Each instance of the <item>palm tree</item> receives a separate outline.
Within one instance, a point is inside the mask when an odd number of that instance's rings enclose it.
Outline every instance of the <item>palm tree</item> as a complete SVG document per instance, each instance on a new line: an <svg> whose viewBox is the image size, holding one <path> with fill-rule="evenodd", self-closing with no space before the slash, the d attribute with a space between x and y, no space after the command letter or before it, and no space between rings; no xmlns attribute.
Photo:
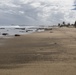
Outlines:
<svg viewBox="0 0 76 75"><path fill-rule="evenodd" d="M76 29L76 22L75 20L74 26Z"/></svg>
<svg viewBox="0 0 76 75"><path fill-rule="evenodd" d="M65 25L65 24L64 20L62 24Z"/></svg>
<svg viewBox="0 0 76 75"><path fill-rule="evenodd" d="M59 22L58 24L59 28L61 26Z"/></svg>

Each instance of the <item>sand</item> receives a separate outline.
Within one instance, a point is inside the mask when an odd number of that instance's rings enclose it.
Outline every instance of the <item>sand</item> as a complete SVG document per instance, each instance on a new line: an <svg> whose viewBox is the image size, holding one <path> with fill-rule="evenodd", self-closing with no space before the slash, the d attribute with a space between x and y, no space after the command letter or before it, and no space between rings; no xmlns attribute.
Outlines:
<svg viewBox="0 0 76 75"><path fill-rule="evenodd" d="M2 43L4 44L0 45L0 75L76 75L76 34L75 36L76 32L76 28L68 28L65 27L61 28L53 28L52 30L48 31L41 32L24 35L17 37L11 38L5 39L7 38L3 39L3 40L6 40L1 42ZM2 39L0 39L0 41L2 40Z"/></svg>

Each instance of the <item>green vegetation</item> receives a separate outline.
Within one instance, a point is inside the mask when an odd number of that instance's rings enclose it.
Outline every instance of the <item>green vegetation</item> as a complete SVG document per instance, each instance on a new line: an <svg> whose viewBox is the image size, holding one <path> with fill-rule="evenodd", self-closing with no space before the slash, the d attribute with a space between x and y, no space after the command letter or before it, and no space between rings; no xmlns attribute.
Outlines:
<svg viewBox="0 0 76 75"><path fill-rule="evenodd" d="M74 24L67 23L67 25L63 20L62 24L58 23L58 27L75 27L76 29L76 20Z"/></svg>

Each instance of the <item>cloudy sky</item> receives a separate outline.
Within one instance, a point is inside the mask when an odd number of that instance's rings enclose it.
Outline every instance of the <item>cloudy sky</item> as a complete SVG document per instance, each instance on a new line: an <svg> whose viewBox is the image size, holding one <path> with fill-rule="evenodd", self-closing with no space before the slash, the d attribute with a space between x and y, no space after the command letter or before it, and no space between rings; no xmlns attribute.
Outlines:
<svg viewBox="0 0 76 75"><path fill-rule="evenodd" d="M63 21L73 23L76 19L76 5L75 7L76 3L76 0L0 0L0 25L5 25L14 24L18 24L22 25L20 24L31 25L48 25L46 24L50 25L60 23Z"/></svg>

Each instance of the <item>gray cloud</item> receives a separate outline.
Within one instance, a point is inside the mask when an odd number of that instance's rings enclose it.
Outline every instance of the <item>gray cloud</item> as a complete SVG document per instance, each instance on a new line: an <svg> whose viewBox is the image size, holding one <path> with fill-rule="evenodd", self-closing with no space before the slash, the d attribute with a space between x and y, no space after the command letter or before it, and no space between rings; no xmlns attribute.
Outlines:
<svg viewBox="0 0 76 75"><path fill-rule="evenodd" d="M76 4L76 0L74 0L74 4Z"/></svg>
<svg viewBox="0 0 76 75"><path fill-rule="evenodd" d="M76 10L76 0L74 0L74 9L72 10Z"/></svg>
<svg viewBox="0 0 76 75"><path fill-rule="evenodd" d="M49 24L49 25L58 23L64 21L69 22L71 22L69 21L74 22L72 21L76 19L75 14L76 16L75 12L76 13L73 9L72 11L71 8L73 4L71 4L72 0L68 1L70 2L65 4L65 3L61 1L60 3L60 0L54 1L56 0L50 0L52 1L47 0L47 3L46 0L40 1L42 0L37 1L39 0L33 1L35 0L25 0L27 1L23 0L3 0L5 1L0 1L0 24L19 24L32 25L36 25ZM70 16L72 16L72 20L71 18ZM76 3L76 1L73 2ZM63 0L65 1L67 0ZM73 16L72 14L73 12Z"/></svg>

